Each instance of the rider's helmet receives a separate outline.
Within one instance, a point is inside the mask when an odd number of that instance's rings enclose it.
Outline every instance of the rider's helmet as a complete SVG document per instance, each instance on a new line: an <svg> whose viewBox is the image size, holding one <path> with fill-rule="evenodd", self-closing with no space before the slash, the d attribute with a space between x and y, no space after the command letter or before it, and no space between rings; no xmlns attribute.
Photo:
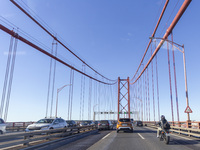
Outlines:
<svg viewBox="0 0 200 150"><path fill-rule="evenodd" d="M161 115L161 120L164 120L165 118L165 116L163 115Z"/></svg>

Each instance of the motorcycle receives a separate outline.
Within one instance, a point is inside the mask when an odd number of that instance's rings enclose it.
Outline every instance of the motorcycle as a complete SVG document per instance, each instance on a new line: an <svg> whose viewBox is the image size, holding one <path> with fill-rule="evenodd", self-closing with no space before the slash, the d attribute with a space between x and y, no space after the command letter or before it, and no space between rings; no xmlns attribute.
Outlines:
<svg viewBox="0 0 200 150"><path fill-rule="evenodd" d="M166 144L169 144L170 138L169 130L163 129L162 131L161 129L160 140L161 141L163 141L164 140Z"/></svg>

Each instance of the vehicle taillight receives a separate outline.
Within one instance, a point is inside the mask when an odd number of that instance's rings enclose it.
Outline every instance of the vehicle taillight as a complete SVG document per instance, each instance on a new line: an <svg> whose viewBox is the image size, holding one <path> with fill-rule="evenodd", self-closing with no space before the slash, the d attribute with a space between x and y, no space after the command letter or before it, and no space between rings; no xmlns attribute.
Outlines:
<svg viewBox="0 0 200 150"><path fill-rule="evenodd" d="M102 125L100 123L97 125Z"/></svg>

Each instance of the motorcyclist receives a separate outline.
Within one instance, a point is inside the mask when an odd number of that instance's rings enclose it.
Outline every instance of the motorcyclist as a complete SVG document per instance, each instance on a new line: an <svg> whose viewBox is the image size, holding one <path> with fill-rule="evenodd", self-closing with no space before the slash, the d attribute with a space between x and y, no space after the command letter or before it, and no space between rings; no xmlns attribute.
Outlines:
<svg viewBox="0 0 200 150"><path fill-rule="evenodd" d="M167 120L166 120L164 115L161 115L161 119L158 124L159 124L159 126L157 130L157 137L159 138L161 131L161 130L165 129L168 123Z"/></svg>

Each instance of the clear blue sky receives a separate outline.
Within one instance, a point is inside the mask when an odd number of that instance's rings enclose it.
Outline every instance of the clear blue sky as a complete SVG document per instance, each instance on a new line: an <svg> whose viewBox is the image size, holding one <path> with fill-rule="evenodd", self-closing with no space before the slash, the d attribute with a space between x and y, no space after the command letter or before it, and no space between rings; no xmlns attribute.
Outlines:
<svg viewBox="0 0 200 150"><path fill-rule="evenodd" d="M154 0L148 1L144 0L136 1L128 0L124 1L116 0L103 0L99 1L95 0L59 0L61 1L51 0L47 1L43 0L22 0L27 5L43 20L72 48L74 52L105 76L112 79L133 77L143 55L161 11L159 8L162 8L165 2L164 0ZM8 117L8 121L35 121L44 117L46 109L47 90L48 82L49 65L50 59L37 51L19 41L12 90ZM173 33L175 42L185 45L186 57L186 63L188 79L189 99L190 106L193 111L191 115L191 120L200 120L199 115L199 109L200 103L199 96L200 74L199 70L200 56L199 46L200 36L200 29L199 31L200 21L199 17L200 11L200 1L193 0L188 8L174 29ZM0 15L27 33L46 45L51 48L52 39L15 6L8 0L1 0L0 11ZM171 121L171 108L169 90L169 82L167 60L167 52L165 46L158 54L158 62L160 97L161 113L165 115ZM179 102L180 120L184 121L187 119L184 111L186 107L182 54L176 50L175 53L176 57L177 77L179 97ZM162 37L184 0L174 0L169 2L166 12L160 25L157 32L156 37ZM8 48L10 36L0 30L0 98L2 94ZM73 119L79 119L80 99L80 86L81 75L75 73L74 95L73 110ZM70 69L65 67L61 64L57 64L56 79L55 89L69 83L69 75ZM60 105L59 116L67 119L68 86L59 95ZM58 48L60 56L81 70L81 63L74 58L59 45ZM110 104L112 99L101 96L101 109ZM87 85L85 100L85 111L84 118L87 119L88 86ZM106 95L109 88L101 85L103 95ZM173 94L174 108L176 107L175 102L174 81L173 84ZM117 94L115 90L114 100L117 104ZM150 53L148 53L144 63L149 59ZM91 102L92 109L95 104L95 100ZM176 109L174 109L175 119L176 121ZM56 97L56 90L54 93L54 101ZM86 69L91 75L95 74ZM151 119L154 115L151 111ZM173 8L177 3L177 8ZM87 84L90 82L86 79ZM152 91L150 96L152 97Z"/></svg>

